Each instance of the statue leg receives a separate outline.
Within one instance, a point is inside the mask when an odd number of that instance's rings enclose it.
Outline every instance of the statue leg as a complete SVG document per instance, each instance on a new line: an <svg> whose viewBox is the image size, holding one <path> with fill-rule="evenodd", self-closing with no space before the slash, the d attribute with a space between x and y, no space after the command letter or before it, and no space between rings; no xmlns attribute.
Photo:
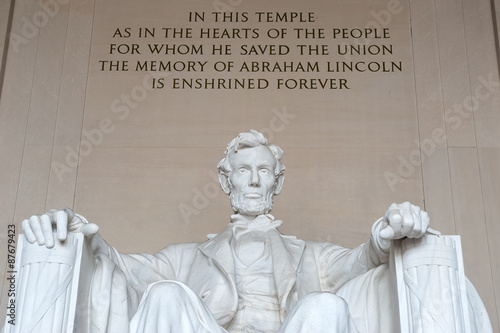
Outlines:
<svg viewBox="0 0 500 333"><path fill-rule="evenodd" d="M201 299L191 290L185 285L176 281L162 281L150 285L144 294L142 298L137 311L130 323L130 333L141 332L155 332L176 333L180 332L187 333L195 332L220 333L227 333L224 329L219 326L207 307Z"/></svg>
<svg viewBox="0 0 500 333"><path fill-rule="evenodd" d="M308 332L325 333L356 333L358 332L352 320L347 304L342 298L327 292L312 293L301 299L298 303L287 316L278 333L304 333Z"/></svg>

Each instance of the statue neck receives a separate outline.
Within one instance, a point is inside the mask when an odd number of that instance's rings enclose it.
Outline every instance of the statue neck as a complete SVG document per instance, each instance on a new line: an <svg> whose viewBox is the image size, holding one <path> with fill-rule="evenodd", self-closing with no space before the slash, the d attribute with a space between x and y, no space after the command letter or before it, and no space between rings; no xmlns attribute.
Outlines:
<svg viewBox="0 0 500 333"><path fill-rule="evenodd" d="M231 222L242 221L243 221L248 224L258 223L260 224L264 221L271 222L269 221L274 221L274 216L270 215L271 214L251 215L235 214L231 216Z"/></svg>

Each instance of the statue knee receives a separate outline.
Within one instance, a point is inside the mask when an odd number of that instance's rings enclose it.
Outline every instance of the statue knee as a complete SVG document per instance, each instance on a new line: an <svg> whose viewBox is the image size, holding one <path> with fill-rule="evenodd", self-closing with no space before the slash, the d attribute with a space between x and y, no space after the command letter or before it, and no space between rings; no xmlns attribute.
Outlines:
<svg viewBox="0 0 500 333"><path fill-rule="evenodd" d="M145 301L150 304L161 304L162 307L167 307L171 309L176 309L178 305L184 302L189 299L188 294L184 287L178 282L172 281L160 281L149 286L146 292L145 297Z"/></svg>
<svg viewBox="0 0 500 333"><path fill-rule="evenodd" d="M329 315L336 314L340 316L345 316L349 315L349 311L348 306L344 299L334 294L327 292L315 292L317 293L312 293L304 297L300 303L300 305L306 309L310 309L311 312L318 313L325 313L325 315Z"/></svg>

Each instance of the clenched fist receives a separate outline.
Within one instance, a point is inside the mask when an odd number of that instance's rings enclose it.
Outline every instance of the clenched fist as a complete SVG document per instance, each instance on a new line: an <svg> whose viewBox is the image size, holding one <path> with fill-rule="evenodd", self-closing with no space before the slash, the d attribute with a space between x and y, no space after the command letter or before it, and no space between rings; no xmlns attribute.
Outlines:
<svg viewBox="0 0 500 333"><path fill-rule="evenodd" d="M405 202L400 204L391 204L386 213L383 219L383 225L380 231L379 235L381 239L387 242L396 239L400 239L405 237L412 238L420 238L426 233L429 228L429 218L428 214L417 206L413 205L408 202Z"/></svg>

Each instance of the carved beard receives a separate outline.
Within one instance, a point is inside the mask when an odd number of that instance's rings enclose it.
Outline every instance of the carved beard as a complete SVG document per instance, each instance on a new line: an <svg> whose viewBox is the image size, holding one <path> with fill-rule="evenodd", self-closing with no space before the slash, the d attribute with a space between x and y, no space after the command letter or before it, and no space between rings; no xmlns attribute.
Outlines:
<svg viewBox="0 0 500 333"><path fill-rule="evenodd" d="M271 192L258 199L251 199L245 198L243 194L233 188L229 195L230 201L233 211L242 215L249 216L256 216L269 213L272 209L273 205L273 192Z"/></svg>

